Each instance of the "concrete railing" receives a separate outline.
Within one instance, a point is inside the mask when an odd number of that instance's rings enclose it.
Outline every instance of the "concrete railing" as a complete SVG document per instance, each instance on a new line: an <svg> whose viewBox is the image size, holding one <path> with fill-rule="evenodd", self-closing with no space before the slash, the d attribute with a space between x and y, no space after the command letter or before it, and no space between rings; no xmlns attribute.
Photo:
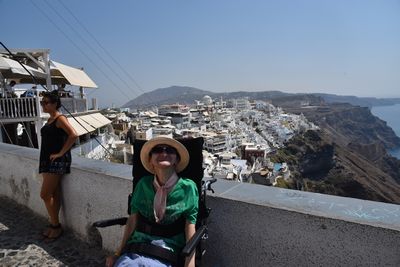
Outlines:
<svg viewBox="0 0 400 267"><path fill-rule="evenodd" d="M376 202L311 193L219 180L215 185L216 193L208 198L208 204L213 210L209 222L209 238L205 257L204 266L400 266L400 206ZM63 206L61 214L62 223L88 242L101 243L105 249L115 250L122 234L122 228L117 226L99 230L94 229L90 226L94 221L126 215L127 197L131 190L131 166L115 164L73 157L72 173L63 177ZM46 210L39 195L42 178L38 174L38 150L4 144L0 144L0 195L9 197L39 214L46 217Z"/></svg>

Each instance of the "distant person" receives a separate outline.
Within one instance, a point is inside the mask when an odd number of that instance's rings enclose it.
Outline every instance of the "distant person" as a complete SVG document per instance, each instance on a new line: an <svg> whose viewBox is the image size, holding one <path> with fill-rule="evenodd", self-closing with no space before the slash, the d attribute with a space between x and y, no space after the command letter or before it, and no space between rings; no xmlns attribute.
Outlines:
<svg viewBox="0 0 400 267"><path fill-rule="evenodd" d="M60 84L62 85L59 85L57 89L58 93L59 96L62 97L70 97L70 91L66 91L65 88L66 85L64 84Z"/></svg>
<svg viewBox="0 0 400 267"><path fill-rule="evenodd" d="M198 195L197 186L192 180L180 177L177 174L186 168L189 162L189 154L184 145L174 139L166 137L156 137L146 142L141 149L140 156L141 161L145 169L154 175L146 176L142 177L136 186L132 197L131 206L131 214L127 221L121 243L114 256L109 256L106 261L106 267L139 266L171 266L171 262L161 261L150 256L144 255L137 251L137 247L140 247L141 243L149 243L179 253L185 245L188 240L195 234L195 226L197 218L198 208ZM169 237L158 236L154 234L147 233L140 229L136 229L137 222L139 215L154 224L168 225L180 218L184 218L185 224L182 233ZM193 254L185 259L185 266L194 266L195 255Z"/></svg>
<svg viewBox="0 0 400 267"><path fill-rule="evenodd" d="M58 88L57 88L59 92L65 92L65 86L67 85L64 84L58 85Z"/></svg>
<svg viewBox="0 0 400 267"><path fill-rule="evenodd" d="M61 187L61 179L64 174L70 173L71 157L71 148L77 139L78 135L65 116L58 111L61 106L61 102L57 92L44 92L41 104L43 111L51 116L41 130L41 134L42 138L40 150L40 154L39 173L42 173L43 181L40 195L44 202L49 216L50 225L42 232L46 242L50 242L59 238L63 232L59 219Z"/></svg>
<svg viewBox="0 0 400 267"><path fill-rule="evenodd" d="M17 96L14 91L14 87L16 84L17 83L13 80L11 80L9 84L5 86L5 93L6 97L13 97L13 98L17 97Z"/></svg>
<svg viewBox="0 0 400 267"><path fill-rule="evenodd" d="M36 96L37 88L36 86L32 86L32 88L25 91L21 96L22 97L34 97Z"/></svg>

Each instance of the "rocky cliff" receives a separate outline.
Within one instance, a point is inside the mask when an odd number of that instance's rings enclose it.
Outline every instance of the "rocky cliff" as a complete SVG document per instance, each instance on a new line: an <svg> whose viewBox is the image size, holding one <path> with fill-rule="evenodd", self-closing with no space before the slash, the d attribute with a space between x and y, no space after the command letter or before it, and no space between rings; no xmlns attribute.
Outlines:
<svg viewBox="0 0 400 267"><path fill-rule="evenodd" d="M372 115L368 108L355 107L350 105L326 105L321 107L305 108L286 107L286 112L302 113L310 120L321 127L320 131L309 131L290 140L285 148L278 150L272 160L288 162L295 177L293 183L288 183L288 187L310 191L371 200L387 202L400 204L400 160L392 157L387 153L386 149L400 146L400 140L385 122Z"/></svg>

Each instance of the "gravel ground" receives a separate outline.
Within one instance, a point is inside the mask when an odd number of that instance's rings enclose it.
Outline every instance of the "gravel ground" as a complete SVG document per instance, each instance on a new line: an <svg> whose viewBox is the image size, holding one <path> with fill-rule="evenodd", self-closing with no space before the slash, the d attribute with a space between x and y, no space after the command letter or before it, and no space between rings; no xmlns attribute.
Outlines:
<svg viewBox="0 0 400 267"><path fill-rule="evenodd" d="M48 222L43 218L36 215L26 207L22 206L7 198L0 197L0 266L5 267L13 266L24 267L36 266L40 267L45 266L104 266L106 254L98 245L90 245L75 237L73 233L65 228L63 235L56 241L49 243L45 243L40 233Z"/></svg>

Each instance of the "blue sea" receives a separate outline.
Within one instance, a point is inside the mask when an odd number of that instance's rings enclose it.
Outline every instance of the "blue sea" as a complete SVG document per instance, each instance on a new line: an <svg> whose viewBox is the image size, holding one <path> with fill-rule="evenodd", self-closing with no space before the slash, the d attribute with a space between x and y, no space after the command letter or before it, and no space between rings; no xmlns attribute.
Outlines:
<svg viewBox="0 0 400 267"><path fill-rule="evenodd" d="M396 134L396 135L400 137L400 104L395 104L397 105L385 106L381 106L373 107L371 110L372 114L387 122L388 126L389 126L393 129ZM400 159L400 147L399 147L388 152L392 155Z"/></svg>

